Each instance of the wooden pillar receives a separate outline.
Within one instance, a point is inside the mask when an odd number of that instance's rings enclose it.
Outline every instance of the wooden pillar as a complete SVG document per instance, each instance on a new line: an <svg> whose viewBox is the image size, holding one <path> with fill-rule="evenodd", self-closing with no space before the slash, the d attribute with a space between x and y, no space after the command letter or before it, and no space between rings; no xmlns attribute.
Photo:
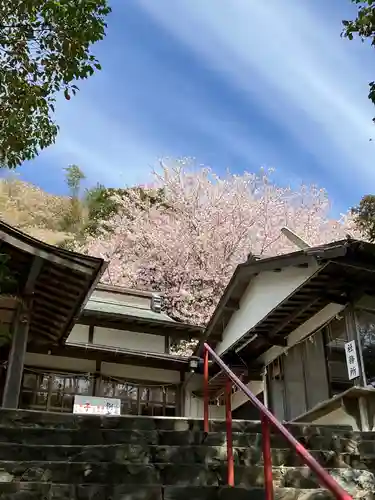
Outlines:
<svg viewBox="0 0 375 500"><path fill-rule="evenodd" d="M96 369L95 371L93 385L92 396L101 396L100 392L101 370L101 361L97 360L96 361Z"/></svg>
<svg viewBox="0 0 375 500"><path fill-rule="evenodd" d="M180 371L180 384L178 385L177 392L177 414L176 416L184 417L185 415L185 373L184 371Z"/></svg>
<svg viewBox="0 0 375 500"><path fill-rule="evenodd" d="M12 343L9 355L8 362L5 384L2 403L2 408L17 409L18 405L21 387L26 350L27 346L29 326L29 314L30 316L29 300L23 300L17 312L17 316L13 328Z"/></svg>

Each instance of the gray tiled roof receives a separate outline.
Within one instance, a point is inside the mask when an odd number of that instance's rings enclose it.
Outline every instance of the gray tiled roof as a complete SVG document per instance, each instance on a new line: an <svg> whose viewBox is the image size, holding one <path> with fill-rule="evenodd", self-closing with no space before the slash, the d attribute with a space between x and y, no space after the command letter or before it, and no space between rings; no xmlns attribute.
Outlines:
<svg viewBox="0 0 375 500"><path fill-rule="evenodd" d="M87 303L84 309L86 311L111 313L117 315L132 316L148 320L164 321L175 322L169 316L163 313L159 313L152 310L140 307L111 299L109 300L102 298L90 298Z"/></svg>

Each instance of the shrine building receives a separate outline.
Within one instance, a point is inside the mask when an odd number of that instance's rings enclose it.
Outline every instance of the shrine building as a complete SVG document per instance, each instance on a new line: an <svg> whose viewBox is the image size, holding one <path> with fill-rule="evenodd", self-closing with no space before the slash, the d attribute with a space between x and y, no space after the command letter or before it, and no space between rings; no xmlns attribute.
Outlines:
<svg viewBox="0 0 375 500"><path fill-rule="evenodd" d="M350 239L316 247L310 247L280 256L259 259L252 256L237 267L206 328L175 321L163 312L163 294L128 289L99 284L107 265L102 259L79 254L43 243L1 222L0 227L0 268L2 283L0 293L0 399L3 408L18 408L72 413L75 397L119 399L122 414L201 418L203 414L203 382L201 358L203 342L208 342L231 368L280 420L321 424L346 424L357 430L375 430L375 245ZM210 418L225 418L223 395L226 377L213 363L209 366ZM243 394L232 391L233 418L258 420L259 416ZM199 342L193 357L174 354L174 347L183 340ZM3 270L10 274L4 280Z"/></svg>

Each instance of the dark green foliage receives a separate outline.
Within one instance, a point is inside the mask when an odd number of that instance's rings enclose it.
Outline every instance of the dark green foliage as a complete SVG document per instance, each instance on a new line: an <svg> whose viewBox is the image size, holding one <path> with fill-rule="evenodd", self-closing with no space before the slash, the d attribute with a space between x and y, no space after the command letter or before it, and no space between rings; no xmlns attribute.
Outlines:
<svg viewBox="0 0 375 500"><path fill-rule="evenodd" d="M355 36L359 36L364 41L368 39L373 47L375 47L375 0L350 0L359 7L357 17L353 20L343 20L342 22L344 27L342 35L352 41ZM375 81L369 83L370 89L368 97L375 105Z"/></svg>
<svg viewBox="0 0 375 500"><path fill-rule="evenodd" d="M48 146L54 142L59 128L52 118L57 93L62 92L67 100L79 89L73 82L87 78L101 68L96 58L90 51L91 45L104 38L106 25L105 18L111 12L106 0L1 0L0 6L0 166L14 168L26 160L34 158L40 150Z"/></svg>
<svg viewBox="0 0 375 500"><path fill-rule="evenodd" d="M95 187L87 190L86 193L85 201L88 211L88 221L84 230L88 235L95 236L102 230L110 230L106 222L112 218L118 211L120 204L115 198L116 194L120 198L126 194L126 189L107 188L104 186L99 184Z"/></svg>
<svg viewBox="0 0 375 500"><path fill-rule="evenodd" d="M132 192L136 192L139 196L142 202L149 202L151 205L163 203L164 197L164 193L163 189L147 189L140 187L128 188L124 189L120 188L107 188L99 184L94 188L87 190L85 203L88 209L88 222L84 230L88 234L92 236L98 235L102 230L111 231L110 227L106 222L110 220L119 210L122 205L120 200L130 196Z"/></svg>
<svg viewBox="0 0 375 500"><path fill-rule="evenodd" d="M9 294L13 294L17 293L17 284L18 286L17 280L13 274L10 269L10 256L6 254L0 253L0 294L6 295Z"/></svg>
<svg viewBox="0 0 375 500"><path fill-rule="evenodd" d="M70 190L71 197L78 197L81 184L81 181L87 178L83 172L77 165L73 164L65 168L66 174L66 182Z"/></svg>
<svg viewBox="0 0 375 500"><path fill-rule="evenodd" d="M357 226L371 242L375 241L375 195L365 195L361 200L358 206L352 208L352 212L354 216L355 220Z"/></svg>
<svg viewBox="0 0 375 500"><path fill-rule="evenodd" d="M66 182L70 191L70 199L69 210L62 215L59 225L59 230L64 232L71 233L72 237L66 239L59 244L60 247L72 250L79 246L83 245L88 236L94 237L98 236L104 232L111 232L111 226L108 222L121 210L124 217L131 215L124 212L121 201L133 195L133 203L138 204L163 205L165 198L163 189L155 189L139 187L125 188L108 188L98 183L94 188L87 189L84 196L80 198L81 181L86 178L81 169L76 165L71 165L65 169L66 173Z"/></svg>

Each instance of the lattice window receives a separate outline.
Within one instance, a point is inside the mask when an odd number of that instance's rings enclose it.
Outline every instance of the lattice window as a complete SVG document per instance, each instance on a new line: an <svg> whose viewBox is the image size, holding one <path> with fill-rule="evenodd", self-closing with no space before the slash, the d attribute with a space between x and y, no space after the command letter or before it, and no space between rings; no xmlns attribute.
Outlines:
<svg viewBox="0 0 375 500"><path fill-rule="evenodd" d="M24 408L62 412L72 412L74 397L76 395L92 395L93 383L93 378L88 375L80 375L67 373L63 372L59 373L53 373L49 372L41 373L36 371L25 369L21 395L21 407Z"/></svg>
<svg viewBox="0 0 375 500"><path fill-rule="evenodd" d="M164 416L177 416L178 396L177 387L174 385L163 386L157 385L140 384L123 380L118 380L102 377L100 384L100 396L107 397L117 398L121 400L121 414Z"/></svg>

